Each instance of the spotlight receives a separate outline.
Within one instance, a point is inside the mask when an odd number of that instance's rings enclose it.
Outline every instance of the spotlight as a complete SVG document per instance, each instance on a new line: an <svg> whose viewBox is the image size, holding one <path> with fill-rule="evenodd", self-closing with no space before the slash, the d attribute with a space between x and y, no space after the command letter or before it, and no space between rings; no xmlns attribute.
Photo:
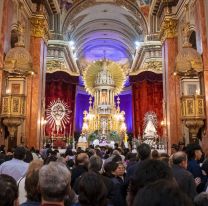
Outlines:
<svg viewBox="0 0 208 206"><path fill-rule="evenodd" d="M136 48L140 47L141 43L139 41L135 41L135 44Z"/></svg>
<svg viewBox="0 0 208 206"><path fill-rule="evenodd" d="M72 46L75 44L74 41L70 40L72 41L69 41L69 45Z"/></svg>

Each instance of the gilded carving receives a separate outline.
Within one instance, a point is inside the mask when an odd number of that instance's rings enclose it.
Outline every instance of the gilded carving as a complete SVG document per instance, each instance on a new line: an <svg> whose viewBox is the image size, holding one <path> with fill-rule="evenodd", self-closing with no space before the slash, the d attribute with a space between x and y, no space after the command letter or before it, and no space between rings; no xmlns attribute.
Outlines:
<svg viewBox="0 0 208 206"><path fill-rule="evenodd" d="M197 135L200 128L204 126L204 121L201 119L191 119L189 120L188 120L184 123L187 125L185 126L189 128L189 132L190 132L192 136L192 140L193 139L197 138Z"/></svg>
<svg viewBox="0 0 208 206"><path fill-rule="evenodd" d="M200 118L204 119L205 118L204 107L204 97L199 95L195 96L196 95L193 95L189 96L182 96L181 100L182 110L182 119L196 118Z"/></svg>
<svg viewBox="0 0 208 206"><path fill-rule="evenodd" d="M143 69L142 67L142 71L151 71L157 73L162 73L162 61L150 61L145 63Z"/></svg>
<svg viewBox="0 0 208 206"><path fill-rule="evenodd" d="M40 38L42 38L47 41L49 37L49 33L47 21L45 17L43 15L39 14L36 14L32 16L30 20L32 27L32 36Z"/></svg>
<svg viewBox="0 0 208 206"><path fill-rule="evenodd" d="M9 111L9 98L4 98L3 100L2 113L8 113Z"/></svg>
<svg viewBox="0 0 208 206"><path fill-rule="evenodd" d="M12 110L14 110L11 112L17 113L21 112L19 111L20 103L20 99L18 98L13 98L13 103L12 101L13 106Z"/></svg>
<svg viewBox="0 0 208 206"><path fill-rule="evenodd" d="M9 134L11 138L15 136L15 132L17 131L18 126L22 124L23 121L24 120L18 117L7 117L9 118L4 118L3 120L3 124L7 126L9 131Z"/></svg>
<svg viewBox="0 0 208 206"><path fill-rule="evenodd" d="M63 71L68 72L68 70L65 64L62 62L58 60L49 60L51 61L47 61L47 72L52 73L58 71Z"/></svg>
<svg viewBox="0 0 208 206"><path fill-rule="evenodd" d="M187 127L189 128L189 132L192 134L192 138L195 139L197 136L198 131L204 124L205 115L204 100L204 96L200 95L193 95L189 96L182 96L181 99L182 118L182 119Z"/></svg>
<svg viewBox="0 0 208 206"><path fill-rule="evenodd" d="M6 95L2 97L2 111L1 116L4 117L19 116L20 118L24 118L25 113L24 109L25 101L25 97L21 95Z"/></svg>
<svg viewBox="0 0 208 206"><path fill-rule="evenodd" d="M163 42L167 39L171 38L175 38L177 35L177 20L172 18L165 18L162 23L160 32L160 36L161 42Z"/></svg>

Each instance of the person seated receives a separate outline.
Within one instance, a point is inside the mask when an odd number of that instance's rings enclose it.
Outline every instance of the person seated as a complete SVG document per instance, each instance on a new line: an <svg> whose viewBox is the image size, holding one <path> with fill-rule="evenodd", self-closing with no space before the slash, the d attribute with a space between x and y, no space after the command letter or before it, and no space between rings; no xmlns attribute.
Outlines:
<svg viewBox="0 0 208 206"><path fill-rule="evenodd" d="M0 177L0 205L3 206L18 206L18 187L16 182L14 178L5 174L1 174Z"/></svg>
<svg viewBox="0 0 208 206"><path fill-rule="evenodd" d="M71 176L69 171L65 165L61 163L53 162L51 162L47 165L45 165L40 169L39 174L39 185L41 196L41 206L54 205L64 206L64 201L65 197L69 194L70 188L70 184Z"/></svg>
<svg viewBox="0 0 208 206"><path fill-rule="evenodd" d="M177 186L174 182L171 182L167 180L159 180L155 182L146 186L139 191L136 196L133 206L182 206L193 206L192 202Z"/></svg>

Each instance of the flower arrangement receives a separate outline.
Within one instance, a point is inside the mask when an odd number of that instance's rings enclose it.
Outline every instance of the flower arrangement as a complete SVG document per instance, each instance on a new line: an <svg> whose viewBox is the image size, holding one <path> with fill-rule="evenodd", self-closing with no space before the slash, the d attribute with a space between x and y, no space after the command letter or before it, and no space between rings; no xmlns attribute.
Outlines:
<svg viewBox="0 0 208 206"><path fill-rule="evenodd" d="M120 137L118 133L116 132L118 131L112 131L111 133L110 131L109 138L107 138L111 141L119 142L120 141Z"/></svg>
<svg viewBox="0 0 208 206"><path fill-rule="evenodd" d="M89 133L88 140L89 143L94 141L95 139L99 139L98 130L95 131L90 134Z"/></svg>

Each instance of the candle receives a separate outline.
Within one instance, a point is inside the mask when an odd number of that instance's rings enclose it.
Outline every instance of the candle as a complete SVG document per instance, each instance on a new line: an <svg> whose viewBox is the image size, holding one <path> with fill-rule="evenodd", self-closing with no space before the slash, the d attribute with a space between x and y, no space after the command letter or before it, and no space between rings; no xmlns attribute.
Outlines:
<svg viewBox="0 0 208 206"><path fill-rule="evenodd" d="M69 136L71 136L71 124L70 122L70 127Z"/></svg>

